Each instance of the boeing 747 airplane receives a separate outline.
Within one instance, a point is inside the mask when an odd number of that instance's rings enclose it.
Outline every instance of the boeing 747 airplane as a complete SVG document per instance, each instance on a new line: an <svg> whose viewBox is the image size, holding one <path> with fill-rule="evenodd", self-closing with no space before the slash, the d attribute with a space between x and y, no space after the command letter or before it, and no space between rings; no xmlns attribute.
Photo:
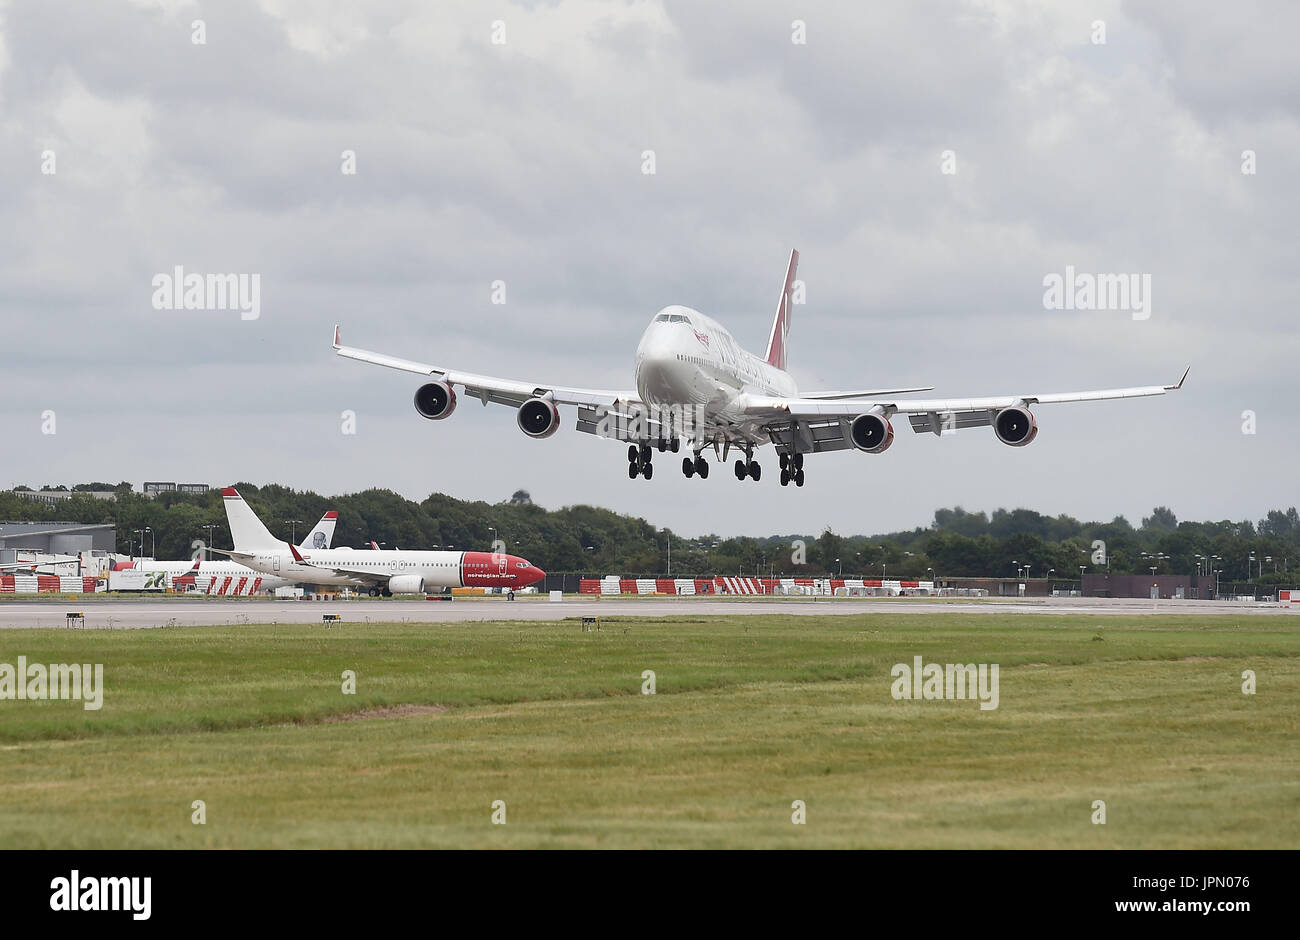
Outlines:
<svg viewBox="0 0 1300 940"><path fill-rule="evenodd" d="M990 425L997 439L1010 446L1025 446L1036 438L1038 427L1031 405L1157 396L1181 388L1187 373L1175 384L1061 393L1036 393L953 399L909 399L901 396L934 390L930 387L800 394L785 365L799 252L792 250L764 357L746 352L722 325L688 306L667 306L656 314L642 336L635 357L635 390L599 390L496 378L342 345L337 324L332 345L339 356L430 377L414 394L415 409L425 419L447 419L458 405L457 387L469 398L516 407L518 428L530 438L548 438L560 427L560 405L577 406L577 430L628 442L628 477L651 479L653 450L678 452L683 440L693 454L681 460L684 476L707 478L710 466L701 454L710 446L720 461L734 448L745 455L734 464L736 478L760 480L761 468L754 458L754 450L770 442L778 453L781 485L804 486L806 454L852 448L878 455L894 443L893 417L905 415L914 432L940 433Z"/></svg>

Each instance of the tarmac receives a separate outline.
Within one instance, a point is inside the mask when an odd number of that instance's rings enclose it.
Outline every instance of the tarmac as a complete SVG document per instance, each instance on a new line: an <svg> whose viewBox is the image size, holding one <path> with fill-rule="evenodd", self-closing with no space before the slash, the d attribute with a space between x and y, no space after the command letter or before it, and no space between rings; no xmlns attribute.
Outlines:
<svg viewBox="0 0 1300 940"><path fill-rule="evenodd" d="M1300 606L1288 607L1277 604L1223 601L1108 598L993 598L983 599L804 597L735 598L711 597L603 597L568 595L559 603L542 596L521 597L512 602L503 597L458 598L448 601L364 598L334 601L274 600L267 598L145 597L10 600L0 601L0 629L69 627L68 612L82 612L86 629L141 629L167 627L272 624L322 624L324 614L337 614L344 623L449 623L504 620L550 622L582 617L642 617L766 615L811 616L875 613L912 614L975 613L979 614L1212 615L1300 614Z"/></svg>

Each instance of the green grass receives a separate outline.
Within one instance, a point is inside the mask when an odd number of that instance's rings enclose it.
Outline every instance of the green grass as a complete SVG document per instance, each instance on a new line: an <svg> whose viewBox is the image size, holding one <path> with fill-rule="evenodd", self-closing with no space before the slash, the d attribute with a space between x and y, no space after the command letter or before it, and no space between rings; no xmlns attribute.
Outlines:
<svg viewBox="0 0 1300 940"><path fill-rule="evenodd" d="M94 713L71 701L0 701L0 847L1295 847L1300 844L1300 634L1292 617L887 614L691 618L685 607L681 618L606 618L599 633L581 633L574 621L393 625L191 627L132 631L0 630L0 662L103 662L105 707ZM975 701L893 701L889 668L918 654L928 662L999 663L1000 708L982 712ZM506 801L508 825L490 825L492 801ZM645 669L656 671L658 695L639 694ZM206 801L207 825L190 824L193 800ZM1258 695L1240 692L1245 668L1258 674ZM357 695L341 694L342 671L357 672ZM807 804L807 826L789 822L795 799ZM1107 801L1107 825L1091 824L1092 803ZM400 705L442 706L371 717Z"/></svg>

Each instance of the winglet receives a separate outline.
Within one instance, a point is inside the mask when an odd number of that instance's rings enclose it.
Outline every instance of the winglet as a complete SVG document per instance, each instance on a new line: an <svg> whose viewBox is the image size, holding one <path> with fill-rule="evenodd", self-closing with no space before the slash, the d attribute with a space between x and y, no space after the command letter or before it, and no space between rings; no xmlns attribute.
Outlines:
<svg viewBox="0 0 1300 940"><path fill-rule="evenodd" d="M334 328L333 342L332 345L335 350L341 348L340 335L340 327L337 323Z"/></svg>
<svg viewBox="0 0 1300 940"><path fill-rule="evenodd" d="M295 561L300 563L306 561L298 550L292 543L285 543L289 545L293 557Z"/></svg>
<svg viewBox="0 0 1300 940"><path fill-rule="evenodd" d="M1167 391L1180 390L1190 370L1190 365L1189 365L1178 382L1177 384L1164 386Z"/></svg>

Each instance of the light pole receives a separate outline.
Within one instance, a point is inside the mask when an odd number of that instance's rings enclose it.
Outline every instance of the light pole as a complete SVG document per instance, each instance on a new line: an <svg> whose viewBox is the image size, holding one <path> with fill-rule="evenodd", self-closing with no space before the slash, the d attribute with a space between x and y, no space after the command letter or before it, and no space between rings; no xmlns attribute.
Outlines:
<svg viewBox="0 0 1300 940"><path fill-rule="evenodd" d="M134 532L140 536L139 541L139 545L141 553L141 561L143 561L143 536L145 529L135 529Z"/></svg>
<svg viewBox="0 0 1300 940"><path fill-rule="evenodd" d="M496 551L497 535L497 531L495 527L488 526L489 530L492 534L491 544L492 546L492 552L495 553Z"/></svg>
<svg viewBox="0 0 1300 940"><path fill-rule="evenodd" d="M208 531L207 541L205 542L206 560L211 560L211 556L212 530L219 526L215 524L206 524L199 527Z"/></svg>
<svg viewBox="0 0 1300 940"><path fill-rule="evenodd" d="M296 524L302 524L301 520L292 519L290 520L284 520L285 524L291 524L291 541L296 545Z"/></svg>
<svg viewBox="0 0 1300 940"><path fill-rule="evenodd" d="M839 565L838 572L838 576L842 579L842 561L840 558L836 558L835 561Z"/></svg>

